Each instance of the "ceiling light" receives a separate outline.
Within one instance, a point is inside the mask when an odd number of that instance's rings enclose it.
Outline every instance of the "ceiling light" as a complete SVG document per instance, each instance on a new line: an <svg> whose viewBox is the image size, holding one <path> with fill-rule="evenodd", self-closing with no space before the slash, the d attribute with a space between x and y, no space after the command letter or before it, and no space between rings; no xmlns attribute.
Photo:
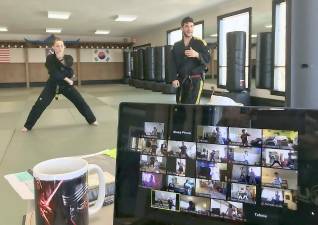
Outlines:
<svg viewBox="0 0 318 225"><path fill-rule="evenodd" d="M95 34L99 34L104 35L108 34L111 32L108 30L97 30L96 29Z"/></svg>
<svg viewBox="0 0 318 225"><path fill-rule="evenodd" d="M131 22L137 19L137 16L133 15L118 15L115 17L115 21L120 22Z"/></svg>
<svg viewBox="0 0 318 225"><path fill-rule="evenodd" d="M208 36L212 37L217 37L219 35L217 34L212 34Z"/></svg>
<svg viewBox="0 0 318 225"><path fill-rule="evenodd" d="M272 25L270 23L269 25L265 25L265 28L272 28Z"/></svg>
<svg viewBox="0 0 318 225"><path fill-rule="evenodd" d="M65 20L69 19L69 18L71 14L70 12L66 12L52 11L48 11L48 18L51 19L60 19Z"/></svg>
<svg viewBox="0 0 318 225"><path fill-rule="evenodd" d="M8 31L7 27L0 27L0 32L7 32Z"/></svg>
<svg viewBox="0 0 318 225"><path fill-rule="evenodd" d="M257 38L257 34L252 34L251 37L253 38Z"/></svg>
<svg viewBox="0 0 318 225"><path fill-rule="evenodd" d="M46 28L46 32L49 33L61 33L62 29L63 28Z"/></svg>

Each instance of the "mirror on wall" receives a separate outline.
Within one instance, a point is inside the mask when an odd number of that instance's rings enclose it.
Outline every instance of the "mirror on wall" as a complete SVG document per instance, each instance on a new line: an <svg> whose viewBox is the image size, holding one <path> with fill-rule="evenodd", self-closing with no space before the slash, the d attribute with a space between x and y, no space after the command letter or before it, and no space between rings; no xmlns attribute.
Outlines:
<svg viewBox="0 0 318 225"><path fill-rule="evenodd" d="M240 75L241 71L243 74L241 78L240 77L240 82L246 85L241 88L246 90L249 86L249 71L250 51L251 47L250 43L251 27L251 8L245 9L229 13L218 17L218 83L218 87L229 89L230 82L229 81L236 78L230 76L235 76ZM243 68L240 72L236 71L233 71L228 67L231 63L236 64L234 70L237 70L238 68L237 64L243 64ZM230 54L234 56L235 57L231 57Z"/></svg>
<svg viewBox="0 0 318 225"><path fill-rule="evenodd" d="M274 51L273 60L273 76L272 91L277 94L284 94L285 90L286 66L286 25L287 17L286 15L287 11L286 4L286 0L273 0L273 30L274 34L273 39L274 37L273 47Z"/></svg>
<svg viewBox="0 0 318 225"><path fill-rule="evenodd" d="M250 58L244 62L249 63L246 67L245 73L247 80L245 84L249 89L250 93L255 96L262 95L283 100L282 96L273 96L277 94L272 91L274 76L274 71L272 71L274 54L272 50L274 41L273 34L275 25L271 23L274 21L273 10L273 4L279 0L264 0L260 1L254 1L243 5L246 7L252 7L251 18L251 24L250 39L248 39L250 47L250 51L247 52L246 57ZM217 42L218 40L217 21L205 20L205 39L211 47L210 49L211 53L211 64L208 66L209 70L207 73L205 83L205 89L210 90L212 86L221 91L224 87L226 80L225 70L226 59L225 61L226 52L221 53L217 53ZM240 5L233 3L231 10L227 13L226 11L220 11L219 15L223 14L227 14L232 11L236 11L240 9ZM223 59L220 59L220 68L218 68L217 63L219 54L223 56ZM276 54L279 52L285 52L283 49L283 45L281 45ZM218 69L221 69L220 76L218 76ZM233 26L236 26L237 22L236 20ZM259 65L266 65L260 68Z"/></svg>

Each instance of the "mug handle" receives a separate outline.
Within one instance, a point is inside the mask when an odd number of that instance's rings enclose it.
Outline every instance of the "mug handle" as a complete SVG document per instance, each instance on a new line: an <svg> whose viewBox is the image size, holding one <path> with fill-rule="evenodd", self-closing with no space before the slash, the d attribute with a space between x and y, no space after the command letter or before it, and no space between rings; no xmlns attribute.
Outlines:
<svg viewBox="0 0 318 225"><path fill-rule="evenodd" d="M104 201L105 197L105 186L106 184L104 174L101 168L98 166L94 164L89 164L88 167L88 171L91 172L96 172L98 176L99 180L99 188L98 197L94 206L90 207L89 210L89 214L90 216L98 212L103 206Z"/></svg>

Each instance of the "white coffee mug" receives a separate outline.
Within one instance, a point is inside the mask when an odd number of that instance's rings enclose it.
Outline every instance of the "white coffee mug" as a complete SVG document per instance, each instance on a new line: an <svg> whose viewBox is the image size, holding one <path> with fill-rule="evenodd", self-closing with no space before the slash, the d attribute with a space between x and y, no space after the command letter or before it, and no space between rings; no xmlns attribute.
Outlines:
<svg viewBox="0 0 318 225"><path fill-rule="evenodd" d="M36 165L33 170L35 193L35 205L36 225L49 225L53 224L66 225L70 224L83 225L88 225L89 216L100 210L103 205L105 194L105 179L102 169L98 166L93 164L89 164L86 160L76 157L67 157L63 158L58 158L44 161ZM99 189L98 198L94 206L89 207L87 178L89 172L95 172L98 174L99 182Z"/></svg>

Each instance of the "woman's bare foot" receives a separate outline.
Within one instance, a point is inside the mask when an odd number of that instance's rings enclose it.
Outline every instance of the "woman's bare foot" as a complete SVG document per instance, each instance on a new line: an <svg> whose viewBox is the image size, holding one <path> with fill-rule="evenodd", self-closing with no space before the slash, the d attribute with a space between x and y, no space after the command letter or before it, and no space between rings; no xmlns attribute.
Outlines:
<svg viewBox="0 0 318 225"><path fill-rule="evenodd" d="M28 132L29 130L27 128L23 127L21 130L21 132Z"/></svg>

